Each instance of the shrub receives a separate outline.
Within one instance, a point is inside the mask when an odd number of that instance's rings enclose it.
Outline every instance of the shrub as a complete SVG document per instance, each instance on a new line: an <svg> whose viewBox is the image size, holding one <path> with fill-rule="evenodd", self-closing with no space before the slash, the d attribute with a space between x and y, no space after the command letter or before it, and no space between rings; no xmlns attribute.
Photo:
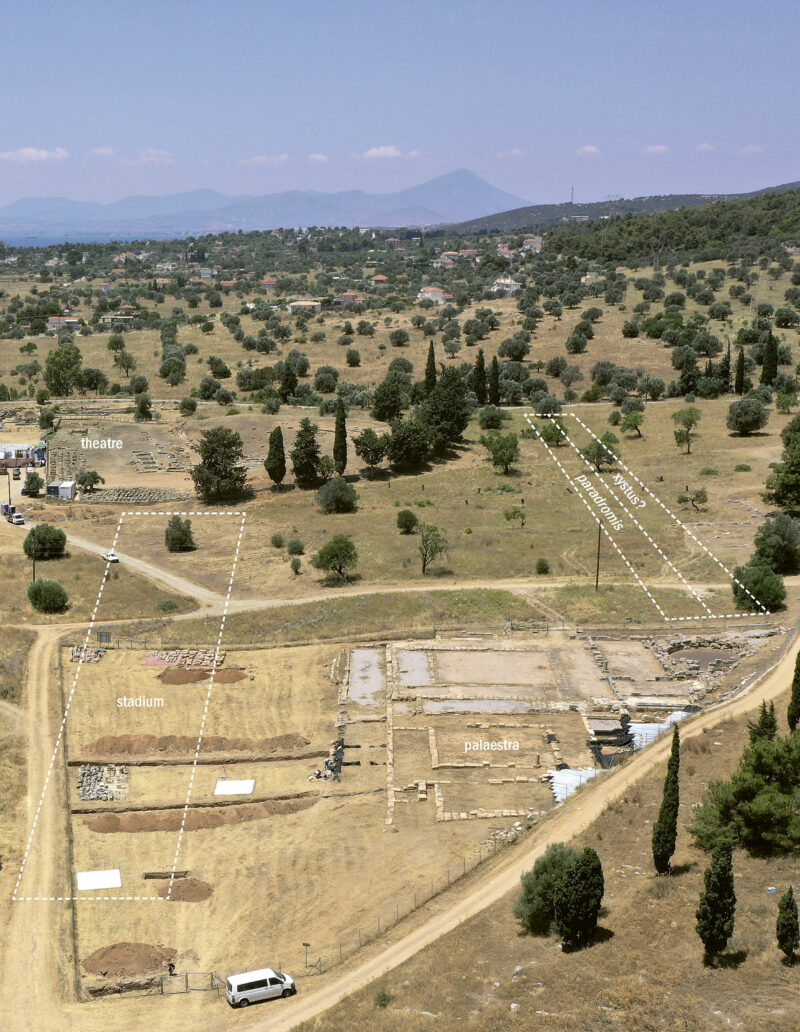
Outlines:
<svg viewBox="0 0 800 1032"><path fill-rule="evenodd" d="M181 552L192 551L196 549L191 528L191 523L189 519L181 520L180 516L176 515L170 519L165 532L165 543L169 552Z"/></svg>
<svg viewBox="0 0 800 1032"><path fill-rule="evenodd" d="M378 1008L385 1009L391 1002L393 998L391 993L384 989L379 989L375 995L375 1006Z"/></svg>
<svg viewBox="0 0 800 1032"><path fill-rule="evenodd" d="M59 582L45 579L40 579L28 586L28 598L35 609L45 613L60 613L67 609L69 601L68 593Z"/></svg>
<svg viewBox="0 0 800 1032"><path fill-rule="evenodd" d="M274 533L271 537L271 543L274 548L279 549L284 548L285 540L282 534L278 533Z"/></svg>
<svg viewBox="0 0 800 1032"><path fill-rule="evenodd" d="M783 608L786 597L786 590L782 577L774 572L765 561L754 555L745 566L735 567L732 588L735 602L738 608L750 611L760 612L764 607L771 612Z"/></svg>
<svg viewBox="0 0 800 1032"><path fill-rule="evenodd" d="M61 558L64 554L66 545L66 534L61 530L46 523L31 528L23 543L24 554L29 558L42 561Z"/></svg>
<svg viewBox="0 0 800 1032"><path fill-rule="evenodd" d="M287 545L287 551L289 555L294 556L304 555L305 549L303 542L300 539L296 538L289 541Z"/></svg>
<svg viewBox="0 0 800 1032"><path fill-rule="evenodd" d="M487 405L481 411L479 415L479 424L481 428L485 430L492 429L500 429L504 420L509 417L499 407L492 405Z"/></svg>
<svg viewBox="0 0 800 1032"><path fill-rule="evenodd" d="M747 472L751 471L751 466L747 464L737 464L734 468L734 472Z"/></svg>
<svg viewBox="0 0 800 1032"><path fill-rule="evenodd" d="M579 854L576 850L561 843L554 843L548 847L544 854L537 859L532 869L522 875L522 890L514 907L514 915L531 935L547 935L555 923L555 894L558 885Z"/></svg>
<svg viewBox="0 0 800 1032"><path fill-rule="evenodd" d="M186 397L181 400L179 407L179 411L181 415L188 416L194 414L197 409L197 402L195 398Z"/></svg>
<svg viewBox="0 0 800 1032"><path fill-rule="evenodd" d="M336 476L323 485L318 491L316 497L323 512L327 514L353 512L356 507L358 496L355 488L340 476Z"/></svg>
<svg viewBox="0 0 800 1032"><path fill-rule="evenodd" d="M299 575L301 567L301 560L295 556L291 559L290 566L291 570L295 575Z"/></svg>
<svg viewBox="0 0 800 1032"><path fill-rule="evenodd" d="M418 523L418 517L409 509L402 509L397 515L397 525L402 534L412 534Z"/></svg>
<svg viewBox="0 0 800 1032"><path fill-rule="evenodd" d="M535 570L537 575L546 575L550 573L550 565L548 560L541 556L536 563Z"/></svg>
<svg viewBox="0 0 800 1032"><path fill-rule="evenodd" d="M712 467L705 467L700 471L700 475L705 476L716 476L720 475L718 470Z"/></svg>
<svg viewBox="0 0 800 1032"><path fill-rule="evenodd" d="M173 599L161 599L157 604L158 611L165 613L169 613L177 611L179 607L177 601Z"/></svg>

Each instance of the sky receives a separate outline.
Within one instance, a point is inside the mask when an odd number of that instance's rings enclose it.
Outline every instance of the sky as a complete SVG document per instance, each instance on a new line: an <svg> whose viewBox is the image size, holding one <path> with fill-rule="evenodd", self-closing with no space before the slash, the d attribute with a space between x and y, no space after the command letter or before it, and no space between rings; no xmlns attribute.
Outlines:
<svg viewBox="0 0 800 1032"><path fill-rule="evenodd" d="M800 5L796 0L473 0L99 0L29 0L4 7L3 88L0 118L0 205L28 196L56 196L108 202L133 194L162 194L209 187L230 194L262 194L291 189L394 191L462 167L531 202L580 201L680 192L740 192L800 179L798 124Z"/></svg>

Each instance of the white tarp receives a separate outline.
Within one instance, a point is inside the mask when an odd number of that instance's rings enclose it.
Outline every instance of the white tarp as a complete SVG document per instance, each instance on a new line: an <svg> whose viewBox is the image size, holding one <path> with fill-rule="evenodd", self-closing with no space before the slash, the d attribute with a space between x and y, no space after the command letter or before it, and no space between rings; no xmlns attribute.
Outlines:
<svg viewBox="0 0 800 1032"><path fill-rule="evenodd" d="M687 713L681 709L671 713L663 723L650 722L630 722L629 731L633 737L635 748L640 749L645 747L663 734L671 729L673 725L678 723L686 717Z"/></svg>
<svg viewBox="0 0 800 1032"><path fill-rule="evenodd" d="M121 873L119 869L110 869L106 870L76 872L77 886L78 891L101 889L118 888L122 887Z"/></svg>
<svg viewBox="0 0 800 1032"><path fill-rule="evenodd" d="M548 770L547 772L550 777L550 786L557 804L563 802L581 786L601 772L601 770L596 768L577 769L566 768L559 770Z"/></svg>
<svg viewBox="0 0 800 1032"><path fill-rule="evenodd" d="M221 779L217 781L214 793L215 796L238 795L252 794L255 786L255 779L245 780L239 780Z"/></svg>

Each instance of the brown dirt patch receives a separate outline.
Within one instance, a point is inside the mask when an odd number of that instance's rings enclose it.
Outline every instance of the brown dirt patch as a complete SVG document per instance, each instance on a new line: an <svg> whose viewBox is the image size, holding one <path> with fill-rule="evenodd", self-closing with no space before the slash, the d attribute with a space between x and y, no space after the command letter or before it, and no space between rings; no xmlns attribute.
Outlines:
<svg viewBox="0 0 800 1032"><path fill-rule="evenodd" d="M185 827L186 831L207 829L239 824L271 817L288 815L313 807L318 801L319 796L311 795L293 799L267 800L257 803L218 807L202 807L190 809L186 816ZM134 833L154 831L179 831L183 817L183 808L167 811L143 811L118 814L106 813L90 821L88 826L90 830L102 833Z"/></svg>
<svg viewBox="0 0 800 1032"><path fill-rule="evenodd" d="M235 683L244 679L247 675L246 671L241 668L230 667L224 668L218 671L215 677L215 682L225 684Z"/></svg>
<svg viewBox="0 0 800 1032"><path fill-rule="evenodd" d="M194 751L197 743L197 736L159 736L148 734L104 735L85 747L87 754L104 756L143 755L158 753L177 753ZM310 745L310 740L297 733L290 733L265 739L239 738L229 738L218 736L205 736L202 745L202 753L232 751L268 753L273 752L287 752Z"/></svg>
<svg viewBox="0 0 800 1032"><path fill-rule="evenodd" d="M211 885L204 881L190 877L185 879L178 879L173 882L171 894L168 881L158 887L158 896L166 899L169 895L169 900L174 902L183 901L193 902L208 900L214 892Z"/></svg>
<svg viewBox="0 0 800 1032"><path fill-rule="evenodd" d="M98 949L85 959L81 964L89 974L121 976L138 975L163 969L171 961L175 960L177 952L174 948L147 944L122 942Z"/></svg>
<svg viewBox="0 0 800 1032"><path fill-rule="evenodd" d="M165 667L157 677L162 683L174 685L183 685L193 683L199 683L207 679L210 675L210 670L202 668L190 669L179 667Z"/></svg>

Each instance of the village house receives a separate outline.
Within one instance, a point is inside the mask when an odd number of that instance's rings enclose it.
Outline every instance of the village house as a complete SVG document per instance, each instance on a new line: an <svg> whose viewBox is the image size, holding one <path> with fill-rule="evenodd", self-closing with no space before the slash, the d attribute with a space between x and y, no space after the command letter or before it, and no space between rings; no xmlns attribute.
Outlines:
<svg viewBox="0 0 800 1032"><path fill-rule="evenodd" d="M290 314L296 314L300 312L320 312L322 307L320 299L299 299L288 302L287 306Z"/></svg>
<svg viewBox="0 0 800 1032"><path fill-rule="evenodd" d="M47 322L47 333L57 333L62 329L70 329L77 330L80 326L80 319L75 316L64 315L60 316L49 316Z"/></svg>
<svg viewBox="0 0 800 1032"><path fill-rule="evenodd" d="M512 295L520 289L520 284L514 280L509 278L498 278L493 282L491 289L495 294L505 296Z"/></svg>
<svg viewBox="0 0 800 1032"><path fill-rule="evenodd" d="M416 300L417 302L430 301L435 305L443 305L447 297L443 288L434 286L424 286L419 291Z"/></svg>

